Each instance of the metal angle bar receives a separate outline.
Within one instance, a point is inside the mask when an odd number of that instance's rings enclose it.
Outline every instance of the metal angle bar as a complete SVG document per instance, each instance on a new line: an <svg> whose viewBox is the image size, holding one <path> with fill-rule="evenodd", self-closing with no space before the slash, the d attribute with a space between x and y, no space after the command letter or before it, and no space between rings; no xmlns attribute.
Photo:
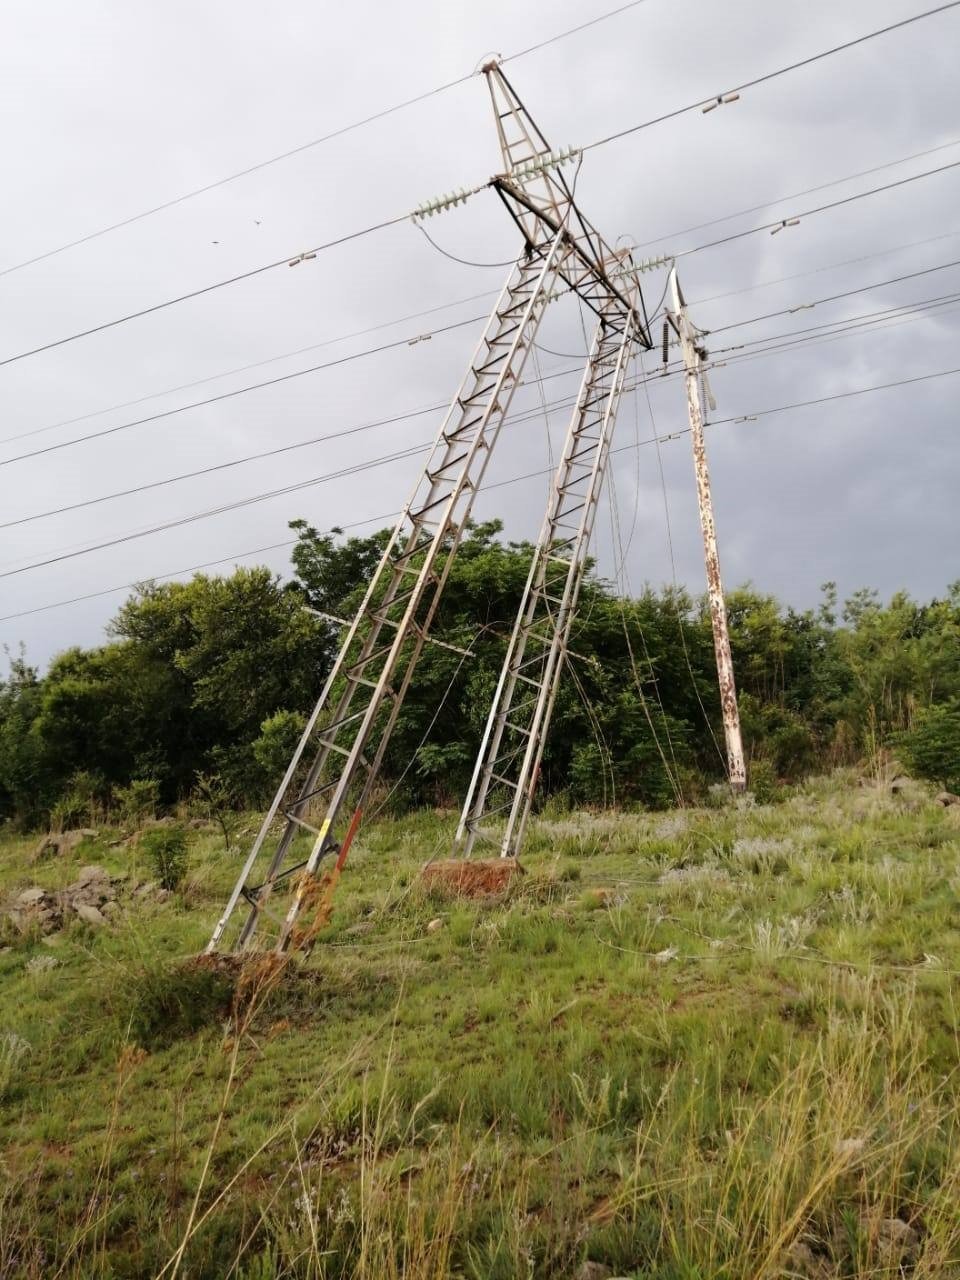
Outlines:
<svg viewBox="0 0 960 1280"><path fill-rule="evenodd" d="M287 819L315 835L319 834L318 830L313 826L294 814L285 811L284 815Z"/></svg>
<svg viewBox="0 0 960 1280"><path fill-rule="evenodd" d="M329 782L316 787L309 791L300 793L297 797L297 804L301 805L318 795L330 790L334 784ZM290 817L285 812L284 817Z"/></svg>
<svg viewBox="0 0 960 1280"><path fill-rule="evenodd" d="M515 790L518 784L513 780L503 775L492 773L492 778L501 784ZM513 757L507 756L506 758L508 762ZM519 754L519 750L517 752L513 754Z"/></svg>
<svg viewBox="0 0 960 1280"><path fill-rule="evenodd" d="M529 737L531 732L530 728L523 727L508 720L505 725L506 729L519 734L525 737Z"/></svg>
<svg viewBox="0 0 960 1280"><path fill-rule="evenodd" d="M586 252L577 238L570 237L574 251L592 277L602 286L604 299L616 298L624 312L629 315L633 310L633 304L627 300L610 278L599 260ZM505 198L509 209L510 199L536 216L555 232L558 228L556 216L536 206L524 189L516 186L507 178L495 177L492 184ZM640 331L637 337L649 350L653 343L645 332ZM575 290L589 303L593 300L588 298L581 289Z"/></svg>

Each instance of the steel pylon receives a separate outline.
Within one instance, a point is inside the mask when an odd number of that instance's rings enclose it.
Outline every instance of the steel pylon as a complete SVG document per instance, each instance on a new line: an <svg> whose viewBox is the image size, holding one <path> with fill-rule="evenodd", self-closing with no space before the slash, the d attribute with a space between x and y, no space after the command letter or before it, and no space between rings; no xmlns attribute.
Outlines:
<svg viewBox="0 0 960 1280"><path fill-rule="evenodd" d="M558 292L574 291L599 317L603 331L615 324L647 348L651 345L630 261L612 250L580 213L554 154L496 63L485 66L505 170L491 182L524 235L524 247L500 294L461 385L443 421L423 471L399 519L338 654L206 950L248 947L265 921L272 926L271 941L281 951L298 942L298 916L311 897L314 874L323 856L346 850L381 765L488 464L545 309ZM303 832L310 838L309 854L297 857L294 841ZM278 913L270 899L284 888L286 909ZM239 907L243 918L234 930L230 925ZM345 835L337 837L348 814Z"/></svg>

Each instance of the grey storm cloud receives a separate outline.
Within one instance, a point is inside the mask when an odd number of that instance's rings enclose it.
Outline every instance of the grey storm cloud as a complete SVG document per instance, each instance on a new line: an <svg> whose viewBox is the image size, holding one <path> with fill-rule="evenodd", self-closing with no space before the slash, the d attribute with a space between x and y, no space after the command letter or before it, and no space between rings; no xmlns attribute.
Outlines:
<svg viewBox="0 0 960 1280"><path fill-rule="evenodd" d="M758 417L712 427L708 437L725 581L748 581L802 608L815 603L821 581L932 596L957 576L956 378L944 377L766 416L761 411L955 367L960 267L873 288L828 305L725 331L724 326L960 259L959 168L809 218L775 236L763 232L679 258L694 320L713 333L715 418ZM2 269L475 70L486 54L515 52L606 11L602 3L441 3L261 6L250 3L13 4L0 57L5 136ZM960 158L955 55L960 10L950 10L745 92L738 103L668 121L586 153L576 189L583 208L606 235L643 243L642 256L673 253ZM484 314L504 267L464 265L437 251L408 220L374 235L0 369L2 458ZM0 359L400 214L457 186L480 183L500 166L484 80L475 76L411 107L0 279ZM771 6L758 0L646 2L508 64L512 81L554 147L584 144L921 10L897 0ZM0 469L2 522L442 403L455 392L482 321ZM212 561L287 540L287 521L302 515L320 527L358 523L397 510L414 483L415 456L0 580L2 616ZM404 450L432 437L439 413L431 413L0 531L0 573ZM617 453L595 543L599 573L612 576L619 558L614 509L626 541L629 586L677 580L698 591L704 578L688 441L685 437ZM0 638L41 663L66 645L98 643L122 592L4 622ZM439 248L470 263L504 263L519 251L515 227L489 191L427 224ZM683 429L686 406L677 380L655 378L621 404L616 446ZM489 474L491 483L545 470L566 424L559 408L505 431ZM943 305L827 340L763 355L718 351L754 339L937 298ZM547 489L545 475L484 492L475 514L502 517L509 538L534 535ZM585 347L582 318L573 302L550 309L537 359L544 377L570 368ZM780 199L938 146L944 149L804 197ZM547 401L572 394L577 377L565 374L544 382ZM41 429L158 392L167 394L45 432ZM651 311L665 286L662 270L644 277ZM286 571L283 547L252 558ZM536 411L540 398L531 385L516 406ZM271 363L220 379L214 375L270 359Z"/></svg>

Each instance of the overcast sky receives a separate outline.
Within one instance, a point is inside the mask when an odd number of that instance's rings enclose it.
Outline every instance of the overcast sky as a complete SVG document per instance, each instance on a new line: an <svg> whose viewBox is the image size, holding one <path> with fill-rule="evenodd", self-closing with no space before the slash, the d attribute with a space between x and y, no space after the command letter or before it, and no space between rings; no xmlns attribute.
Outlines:
<svg viewBox="0 0 960 1280"><path fill-rule="evenodd" d="M491 51L508 55L614 8L613 1L349 3L72 3L12 1L6 11L0 58L3 134L0 268L8 267L473 71ZM410 222L0 369L0 459L445 325L471 322L421 341L0 469L2 522L449 400L474 347L504 268L460 265L441 255ZM608 237L642 242L641 256L675 252L960 158L957 8L747 91L737 103L649 128L586 154L577 189L581 205ZM501 167L484 79L475 77L424 102L0 279L0 359L400 214L456 186L478 184ZM808 607L825 579L930 597L958 577L957 376L713 427L708 439L724 576ZM648 0L628 11L509 63L510 77L552 146L581 145L923 9L923 1ZM694 319L708 330L960 259L960 168L802 220L778 235L756 234L681 258L681 277ZM0 580L0 615L13 614L224 557L287 571L288 550L242 554L289 538L287 521L301 515L323 529L397 511L421 466L408 459ZM430 441L441 415L431 412L342 439L0 531L0 573ZM950 303L879 328L717 367L711 378L719 419L957 367L958 310ZM632 588L672 578L656 449L618 452L612 472ZM714 349L960 292L958 266L715 336ZM0 639L41 664L67 645L98 643L123 591L0 623ZM443 249L477 263L502 263L518 252L517 230L489 191L426 225ZM677 579L698 592L704 576L688 437L661 446ZM565 411L505 430L487 478L500 481L543 468L563 435ZM669 378L622 402L616 445L685 427L683 386ZM503 517L509 537L534 535L547 489L542 476L481 494L476 515ZM551 309L540 340L551 352L583 352L581 318L573 300ZM958 144L801 198L781 198L957 140ZM608 504L597 524L599 572L614 571ZM545 350L538 357L545 376L574 362ZM683 229L768 202L771 206L697 231ZM645 276L648 306L660 300L664 274ZM547 382L554 400L575 390L574 376ZM516 407L537 404L531 387Z"/></svg>

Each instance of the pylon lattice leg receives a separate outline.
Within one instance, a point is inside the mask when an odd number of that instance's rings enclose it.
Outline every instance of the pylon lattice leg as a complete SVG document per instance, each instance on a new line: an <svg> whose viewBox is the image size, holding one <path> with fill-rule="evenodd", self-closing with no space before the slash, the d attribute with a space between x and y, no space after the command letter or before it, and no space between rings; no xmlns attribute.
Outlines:
<svg viewBox="0 0 960 1280"><path fill-rule="evenodd" d="M600 320L554 482L457 833L455 848L469 857L477 838L499 839L501 857L516 855L531 807L544 746L584 572L589 541L609 453L609 446L627 364L637 335L632 311L625 321L618 306L610 302ZM505 814L503 834L483 825Z"/></svg>

